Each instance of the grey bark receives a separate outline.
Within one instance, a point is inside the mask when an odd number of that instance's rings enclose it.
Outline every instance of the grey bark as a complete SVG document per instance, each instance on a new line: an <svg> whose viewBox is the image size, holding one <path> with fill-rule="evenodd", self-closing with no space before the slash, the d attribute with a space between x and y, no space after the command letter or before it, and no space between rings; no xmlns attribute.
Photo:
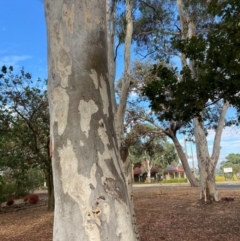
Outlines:
<svg viewBox="0 0 240 241"><path fill-rule="evenodd" d="M182 124L179 122L175 122L177 123L172 122L168 129L163 131L167 136L171 138L173 142L177 152L179 158L180 158L183 168L191 186L194 187L198 187L199 185L199 183L196 178L193 174L189 166L189 164L185 154L183 151L182 147L180 144L176 135L177 129L181 127Z"/></svg>
<svg viewBox="0 0 240 241"><path fill-rule="evenodd" d="M50 126L52 146L52 159L54 183L55 204L53 241L80 240L99 241L112 240L116 241L137 240L133 227L134 223L131 211L131 206L125 181L120 162L119 147L114 122L112 94L112 89L108 74L106 10L106 1L90 0L86 1L70 0L72 1L62 0L57 1L45 0L45 10L48 34L48 52L49 74L48 90L50 111Z"/></svg>
<svg viewBox="0 0 240 241"><path fill-rule="evenodd" d="M209 154L207 142L205 133L203 125L196 117L194 120L194 125L195 129L194 130L196 141L197 154L199 167L200 169L201 187L200 198L206 202L218 201L219 197L216 186L215 181L215 169L219 158L221 146L220 145L221 138L224 126L224 122L225 118L229 105L229 103L224 103L222 107L215 135L213 146L212 155Z"/></svg>

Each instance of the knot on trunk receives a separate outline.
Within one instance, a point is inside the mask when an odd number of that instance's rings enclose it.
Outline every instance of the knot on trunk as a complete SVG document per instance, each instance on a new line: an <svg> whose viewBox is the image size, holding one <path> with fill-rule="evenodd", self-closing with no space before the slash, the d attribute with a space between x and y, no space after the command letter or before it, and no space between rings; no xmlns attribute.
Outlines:
<svg viewBox="0 0 240 241"><path fill-rule="evenodd" d="M120 154L121 160L125 163L129 154L128 148L125 144L121 143L120 152Z"/></svg>

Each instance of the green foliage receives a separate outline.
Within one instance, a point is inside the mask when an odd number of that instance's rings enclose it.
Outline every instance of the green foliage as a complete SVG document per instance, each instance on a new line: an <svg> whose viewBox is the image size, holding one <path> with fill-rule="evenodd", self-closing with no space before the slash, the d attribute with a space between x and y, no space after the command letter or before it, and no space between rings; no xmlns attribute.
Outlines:
<svg viewBox="0 0 240 241"><path fill-rule="evenodd" d="M161 134L154 132L154 128L152 126L145 124L135 124L131 129L129 133L127 133L126 138L126 143L129 147L130 151L130 160L137 165L139 165L148 155L151 159L155 159L162 154L163 150L163 146L165 142L165 136Z"/></svg>
<svg viewBox="0 0 240 241"><path fill-rule="evenodd" d="M21 197L27 195L30 191L34 191L38 188L42 187L45 179L42 171L36 168L32 169L26 171L28 172L24 173L24 176L20 176L12 175L11 173L5 172L3 176L0 176L0 202L5 202L8 198L12 197L16 198ZM14 173L15 175L15 170Z"/></svg>
<svg viewBox="0 0 240 241"><path fill-rule="evenodd" d="M223 161L221 164L221 168L223 171L223 168L232 167L233 171L233 175L234 174L240 173L240 154L230 153L232 154L230 154L226 157L226 161Z"/></svg>
<svg viewBox="0 0 240 241"><path fill-rule="evenodd" d="M195 116L199 116L199 112L203 109L206 102L208 98L207 94L204 95L205 90L203 85L196 86L196 82L192 79L190 70L186 66L182 71L181 81L179 81L179 77L177 73L177 69L170 68L163 65L154 65L152 71L153 76L153 80L145 85L142 90L142 95L147 96L150 101L150 107L156 112L157 112L160 120L169 120L184 121L188 122L190 120ZM194 88L197 91L193 91Z"/></svg>
<svg viewBox="0 0 240 241"><path fill-rule="evenodd" d="M160 182L162 183L187 183L187 178L176 178L172 179L165 179Z"/></svg>
<svg viewBox="0 0 240 241"><path fill-rule="evenodd" d="M227 161L225 162L228 163L236 164L240 165L240 154L239 153L235 154L236 153L233 153L229 154L226 158Z"/></svg>
<svg viewBox="0 0 240 241"><path fill-rule="evenodd" d="M15 187L14 183L9 183L7 180L7 179L2 176L0 176L0 203L3 202L5 202L9 197L13 197L14 196L15 188Z"/></svg>
<svg viewBox="0 0 240 241"><path fill-rule="evenodd" d="M15 185L14 196L22 195L37 186L30 177L32 172L38 167L46 173L51 172L51 162L49 154L49 116L47 95L46 88L46 82L39 79L37 81L33 81L30 74L25 72L23 68L19 74L14 74L12 67L7 68L3 65L0 81L0 169L4 171L11 181L7 182ZM31 176L35 176L34 172Z"/></svg>
<svg viewBox="0 0 240 241"><path fill-rule="evenodd" d="M240 20L240 11L239 2L231 0L232 1L211 1L208 14L211 19L217 19L217 21L207 24L208 32L201 31L195 36L191 38L181 39L177 36L172 39L172 48L181 53L185 54L186 58L190 59L196 71L196 76L193 76L189 66L185 66L181 71L179 76L177 70L160 64L153 67L152 74L153 81L148 83L143 89L143 95L148 97L150 101L150 105L153 110L161 113L160 120L175 120L188 122L194 117L201 117L201 112L204 111L205 118L209 119L212 110L210 106L225 101L229 101L239 112L240 108L240 98L239 94L240 88L240 47L240 28L239 24ZM238 124L238 122L232 120L230 124Z"/></svg>

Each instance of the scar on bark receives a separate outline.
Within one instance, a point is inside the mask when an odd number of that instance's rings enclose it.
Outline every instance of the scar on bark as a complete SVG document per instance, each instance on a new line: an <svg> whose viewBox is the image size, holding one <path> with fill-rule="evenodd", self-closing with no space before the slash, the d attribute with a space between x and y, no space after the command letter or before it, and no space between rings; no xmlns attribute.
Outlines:
<svg viewBox="0 0 240 241"><path fill-rule="evenodd" d="M120 156L122 161L125 163L129 154L128 147L122 143L121 142L120 152Z"/></svg>
<svg viewBox="0 0 240 241"><path fill-rule="evenodd" d="M98 206L95 210L92 210L92 213L97 216L99 216L101 214L101 210Z"/></svg>
<svg viewBox="0 0 240 241"><path fill-rule="evenodd" d="M111 194L114 198L118 198L122 199L123 196L121 192L120 188L119 188L117 183L116 180L115 180L111 178L106 178L104 182L103 181L105 192Z"/></svg>

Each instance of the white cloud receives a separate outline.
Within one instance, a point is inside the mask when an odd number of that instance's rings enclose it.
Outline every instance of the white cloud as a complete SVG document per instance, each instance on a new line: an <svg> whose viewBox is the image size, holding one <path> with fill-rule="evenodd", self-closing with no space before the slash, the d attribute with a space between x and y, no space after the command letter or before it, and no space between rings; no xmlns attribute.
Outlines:
<svg viewBox="0 0 240 241"><path fill-rule="evenodd" d="M221 139L222 141L225 140L232 140L234 138L239 138L240 130L236 128L232 127L227 127L225 128L224 128ZM208 132L207 141L213 141L215 136L215 131L212 130Z"/></svg>
<svg viewBox="0 0 240 241"><path fill-rule="evenodd" d="M28 55L12 55L8 56L5 56L0 58L0 67L4 65L9 66L14 66L14 67L18 66L19 62L27 60L32 58L32 56Z"/></svg>
<svg viewBox="0 0 240 241"><path fill-rule="evenodd" d="M221 145L220 155L218 163L218 165L223 161L225 160L226 156L227 156L231 153L240 153L240 130L236 128L232 127L225 127L223 131L221 139L221 142L220 147ZM215 131L209 131L207 138L209 152L210 156L212 153L213 143L215 135ZM196 153L196 148L195 143L192 147L193 151L193 154L195 162L195 167L196 165L197 160ZM178 135L179 141L183 148L184 148L184 140L183 135ZM187 142L187 149L188 155L191 155L191 149L190 144L191 143ZM192 164L191 158L188 158L190 166L192 166L191 162Z"/></svg>

